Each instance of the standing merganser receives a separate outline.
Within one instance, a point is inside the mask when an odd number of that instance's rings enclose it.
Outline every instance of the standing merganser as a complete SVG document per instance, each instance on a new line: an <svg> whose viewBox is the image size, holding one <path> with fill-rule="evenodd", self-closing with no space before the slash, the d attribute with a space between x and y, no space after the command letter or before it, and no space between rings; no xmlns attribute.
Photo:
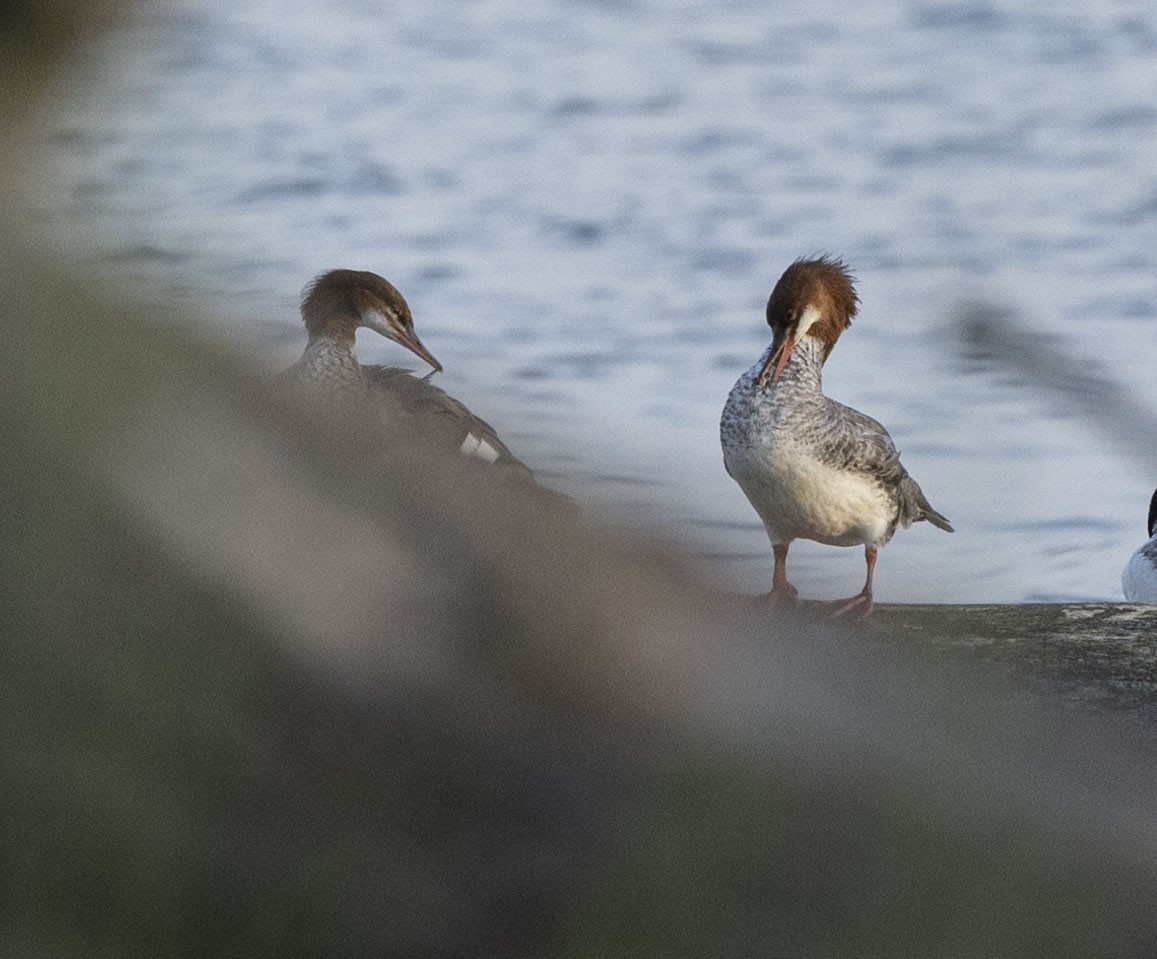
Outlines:
<svg viewBox="0 0 1157 959"><path fill-rule="evenodd" d="M1121 581L1124 598L1132 602L1157 602L1157 490L1151 499L1148 513L1147 530L1151 538L1134 552L1122 573Z"/></svg>
<svg viewBox="0 0 1157 959"><path fill-rule="evenodd" d="M790 543L798 537L836 546L864 545L867 574L861 593L834 604L834 616L857 610L864 616L872 610L872 579L878 549L889 541L897 528L923 519L948 532L954 531L946 518L933 509L902 465L891 437L878 421L822 395L821 369L842 332L850 325L859 301L849 271L841 260L823 257L797 260L782 274L769 299L765 313L774 338L758 362L734 384L724 408L720 424L725 466L763 521L775 552L771 604L795 603L798 592L786 579L786 557Z"/></svg>
<svg viewBox="0 0 1157 959"><path fill-rule="evenodd" d="M405 427L440 446L483 461L508 466L529 477L532 473L499 439L494 429L453 397L406 370L389 367L358 364L355 353L356 330L364 326L402 345L440 372L442 367L415 333L412 313L404 297L391 283L373 272L338 269L319 274L304 290L300 309L309 338L301 359L282 374L283 380L340 406L370 401L394 427Z"/></svg>

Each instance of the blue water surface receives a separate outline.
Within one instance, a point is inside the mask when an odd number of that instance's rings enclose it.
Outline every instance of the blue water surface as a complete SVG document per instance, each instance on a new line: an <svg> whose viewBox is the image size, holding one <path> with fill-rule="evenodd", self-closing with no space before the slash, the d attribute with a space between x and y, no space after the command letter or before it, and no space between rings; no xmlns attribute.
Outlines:
<svg viewBox="0 0 1157 959"><path fill-rule="evenodd" d="M496 425L522 457L601 516L665 531L719 582L748 591L768 588L771 550L753 512L722 469L716 424L727 390L769 341L761 310L780 271L800 254L840 253L857 272L863 309L827 365L827 392L884 422L932 503L957 526L952 537L921 523L882 552L876 580L879 600L944 602L1119 598L1119 571L1140 541L1156 479L1053 397L965 358L952 318L967 301L1004 306L1010 323L1055 334L1059 345L1116 378L1157 411L1157 14L1144 2L973 3L719 0L295 0L158 0L71 71L43 135L47 160L34 190L46 241L75 260L152 291L158 303L208 303L228 318L223 331L269 369L292 362L303 345L296 298L309 277L330 266L375 269L405 292L423 338L448 369L438 382ZM791 577L807 596L854 593L863 575L861 551L795 544ZM364 361L411 364L401 349L364 331L358 347Z"/></svg>

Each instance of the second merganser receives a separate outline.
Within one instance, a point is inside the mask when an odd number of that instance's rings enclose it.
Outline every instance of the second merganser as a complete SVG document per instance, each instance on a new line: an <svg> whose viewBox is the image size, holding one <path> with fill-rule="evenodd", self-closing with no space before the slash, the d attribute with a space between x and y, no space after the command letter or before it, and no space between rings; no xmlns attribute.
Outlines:
<svg viewBox="0 0 1157 959"><path fill-rule="evenodd" d="M368 328L402 345L440 372L443 367L424 346L415 332L411 310L401 293L383 277L368 271L334 269L317 276L304 290L300 310L309 337L302 359L285 373L299 384L321 388L333 395L360 396L367 390L367 382L355 355L356 332L359 327Z"/></svg>
<svg viewBox="0 0 1157 959"><path fill-rule="evenodd" d="M1122 573L1121 581L1124 598L1132 602L1157 602L1157 490L1151 499L1148 513L1147 528L1150 539L1134 552Z"/></svg>
<svg viewBox="0 0 1157 959"><path fill-rule="evenodd" d="M283 380L339 406L367 402L376 406L393 427L407 428L442 447L482 461L507 466L529 477L532 472L503 444L492 427L444 391L400 368L359 364L354 351L357 328L366 327L409 349L439 372L444 368L417 337L410 307L395 286L374 272L337 269L322 273L304 288L300 309L309 338L301 359L282 374Z"/></svg>
<svg viewBox="0 0 1157 959"><path fill-rule="evenodd" d="M889 542L897 527L923 520L952 533L949 521L930 506L920 488L903 467L891 437L878 421L822 395L821 369L835 344L856 313L859 300L849 271L841 260L822 256L816 259L798 259L786 269L770 295L765 314L774 339L757 363L738 380L729 395L721 417L721 440L727 473L738 483L764 523L775 553L771 604L795 603L799 592L786 578L786 557L790 543L798 537L836 546L864 545L867 576L861 593L833 604L833 615L870 613L873 601L872 583L878 548Z"/></svg>

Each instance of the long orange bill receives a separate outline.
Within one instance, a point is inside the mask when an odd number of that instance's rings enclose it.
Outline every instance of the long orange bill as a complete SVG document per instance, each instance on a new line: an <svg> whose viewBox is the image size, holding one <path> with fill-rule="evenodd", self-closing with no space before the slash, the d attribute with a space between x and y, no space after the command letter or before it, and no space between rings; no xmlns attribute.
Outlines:
<svg viewBox="0 0 1157 959"><path fill-rule="evenodd" d="M432 366L435 371L441 372L444 368L424 346L416 335L409 331L395 331L395 337L397 341Z"/></svg>
<svg viewBox="0 0 1157 959"><path fill-rule="evenodd" d="M776 349L772 353L761 371L757 381L758 388L767 388L770 373L770 382L774 384L778 380L787 364L796 343L796 339L791 333L787 333Z"/></svg>

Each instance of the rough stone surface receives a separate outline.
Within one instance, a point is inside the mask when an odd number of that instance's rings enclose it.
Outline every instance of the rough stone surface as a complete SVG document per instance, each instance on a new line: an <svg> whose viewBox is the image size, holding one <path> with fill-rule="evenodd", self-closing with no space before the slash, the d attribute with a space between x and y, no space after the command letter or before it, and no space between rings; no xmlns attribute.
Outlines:
<svg viewBox="0 0 1157 959"><path fill-rule="evenodd" d="M957 656L1009 676L1016 684L1076 708L1104 709L1145 728L1146 736L1157 739L1157 605L1113 603L1076 604L966 605L882 605L861 626L864 634L882 642L911 649L922 648L932 656Z"/></svg>

